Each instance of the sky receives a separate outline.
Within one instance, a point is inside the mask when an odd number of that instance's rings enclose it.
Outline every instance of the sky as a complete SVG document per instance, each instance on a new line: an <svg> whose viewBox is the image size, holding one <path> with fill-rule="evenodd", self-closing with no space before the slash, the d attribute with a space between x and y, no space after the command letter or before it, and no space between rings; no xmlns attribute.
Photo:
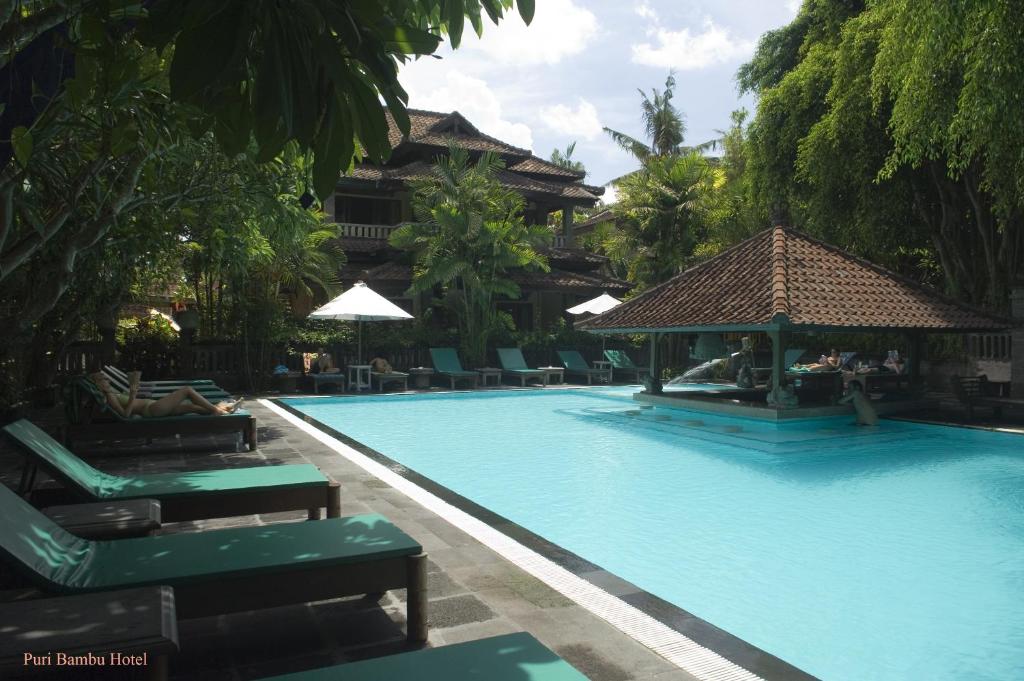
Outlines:
<svg viewBox="0 0 1024 681"><path fill-rule="evenodd" d="M402 66L400 80L410 96L410 107L438 111L458 111L483 132L548 158L553 150L577 141L573 159L585 163L588 183L601 185L636 168L636 162L601 130L605 126L644 139L638 90L662 89L671 69L676 73L675 105L684 113L687 128L686 143L695 144L714 138L729 125L731 111L743 107L753 111L753 98L739 95L734 77L738 66L750 58L762 33L792 21L800 0L646 0L639 2L592 0L537 0L535 18L528 28L513 10L497 27L485 19L483 37L479 40L467 23L461 47L453 52L447 44L433 57L422 58Z"/></svg>

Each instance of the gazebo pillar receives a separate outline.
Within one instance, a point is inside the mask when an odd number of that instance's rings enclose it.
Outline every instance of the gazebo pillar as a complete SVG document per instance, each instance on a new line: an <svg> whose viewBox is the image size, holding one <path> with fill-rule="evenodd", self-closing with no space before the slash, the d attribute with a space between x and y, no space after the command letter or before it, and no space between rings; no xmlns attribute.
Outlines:
<svg viewBox="0 0 1024 681"><path fill-rule="evenodd" d="M919 385L921 378L921 373L920 368L923 355L925 335L920 331L911 331L907 333L908 347L908 354L905 365L907 373L910 378L910 384L913 388Z"/></svg>
<svg viewBox="0 0 1024 681"><path fill-rule="evenodd" d="M770 392L777 394L779 389L785 384L785 349L784 345L787 340L788 334L780 330L767 331L767 333L772 345L771 379Z"/></svg>
<svg viewBox="0 0 1024 681"><path fill-rule="evenodd" d="M650 337L651 346L650 353L650 369L649 384L646 392L653 394L661 394L663 391L660 377L661 373L660 359L658 355L658 345L660 338L660 334L651 332Z"/></svg>
<svg viewBox="0 0 1024 681"><path fill-rule="evenodd" d="M562 206L562 230L564 241L564 247L571 248L574 246L574 236L573 232L574 224L574 212L572 204L566 204Z"/></svg>

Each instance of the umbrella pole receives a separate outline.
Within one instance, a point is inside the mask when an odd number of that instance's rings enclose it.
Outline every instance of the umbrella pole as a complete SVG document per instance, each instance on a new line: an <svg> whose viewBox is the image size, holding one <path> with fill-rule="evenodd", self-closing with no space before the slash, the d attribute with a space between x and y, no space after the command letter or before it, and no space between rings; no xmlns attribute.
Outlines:
<svg viewBox="0 0 1024 681"><path fill-rule="evenodd" d="M357 364L362 364L361 336L362 334L362 320L358 320L358 334L357 357Z"/></svg>

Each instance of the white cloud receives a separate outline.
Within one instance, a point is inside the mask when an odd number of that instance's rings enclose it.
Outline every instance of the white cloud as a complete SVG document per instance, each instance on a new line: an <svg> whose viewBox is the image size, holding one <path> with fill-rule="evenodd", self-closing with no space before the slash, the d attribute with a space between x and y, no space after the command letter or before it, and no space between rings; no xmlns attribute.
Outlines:
<svg viewBox="0 0 1024 681"><path fill-rule="evenodd" d="M600 200L601 204L607 206L617 203L618 199L618 192L617 187L613 184L609 183L604 186L605 191Z"/></svg>
<svg viewBox="0 0 1024 681"><path fill-rule="evenodd" d="M458 111L482 132L518 147L532 149L533 143L532 131L527 125L508 120L504 117L502 103L484 80L466 75L455 69L446 69L441 77L438 68L442 65L431 60L422 60L403 68L402 79L410 96L409 105L414 108L445 112ZM408 78L410 70L418 73ZM430 77L416 77L416 75L426 76L429 72Z"/></svg>
<svg viewBox="0 0 1024 681"><path fill-rule="evenodd" d="M539 112L544 124L553 131L566 135L587 140L592 140L602 135L603 129L595 107L592 103L581 97L575 109L563 104L542 107Z"/></svg>
<svg viewBox="0 0 1024 681"><path fill-rule="evenodd" d="M655 10L645 1L644 1L634 6L634 12L642 18L654 21L658 21L658 16Z"/></svg>
<svg viewBox="0 0 1024 681"><path fill-rule="evenodd" d="M522 65L555 64L568 56L582 53L590 41L598 33L598 23L594 14L588 10L574 4L573 0L545 0L537 4L534 18L529 27L525 25L514 10L505 16L497 27L485 19L483 37L479 40L467 24L460 49L485 53L486 57L498 63Z"/></svg>
<svg viewBox="0 0 1024 681"><path fill-rule="evenodd" d="M673 31L658 27L652 32L656 45L647 42L632 46L632 62L645 65L684 70L698 70L721 63L739 60L751 54L756 46L755 41L740 39L730 34L729 30L716 25L710 18L705 18L703 32L692 34L689 28Z"/></svg>
<svg viewBox="0 0 1024 681"><path fill-rule="evenodd" d="M787 9L794 15L798 13L802 5L803 0L786 0L785 4Z"/></svg>

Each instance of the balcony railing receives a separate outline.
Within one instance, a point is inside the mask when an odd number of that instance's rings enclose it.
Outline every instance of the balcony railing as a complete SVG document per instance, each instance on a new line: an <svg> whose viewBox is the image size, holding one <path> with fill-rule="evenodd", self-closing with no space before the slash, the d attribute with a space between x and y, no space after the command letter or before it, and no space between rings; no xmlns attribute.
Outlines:
<svg viewBox="0 0 1024 681"><path fill-rule="evenodd" d="M385 240L389 238L390 234L402 224L393 226L353 223L338 223L341 229L341 237L348 237ZM564 235L559 234L555 236L552 245L558 248L562 248L566 246L566 240Z"/></svg>
<svg viewBox="0 0 1024 681"><path fill-rule="evenodd" d="M1012 356L1012 337L1010 333L992 334L969 334L964 337L965 348L968 355L978 360L1009 361Z"/></svg>

